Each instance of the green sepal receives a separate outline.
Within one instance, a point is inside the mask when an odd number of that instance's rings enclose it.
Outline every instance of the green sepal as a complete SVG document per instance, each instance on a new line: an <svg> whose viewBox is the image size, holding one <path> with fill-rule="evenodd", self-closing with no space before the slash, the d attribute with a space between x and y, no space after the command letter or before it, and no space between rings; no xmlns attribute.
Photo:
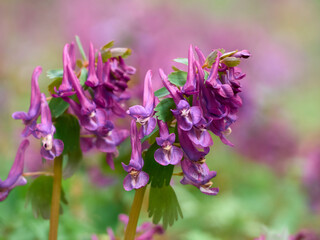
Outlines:
<svg viewBox="0 0 320 240"><path fill-rule="evenodd" d="M29 186L26 198L26 204L31 203L33 214L36 218L40 216L45 219L49 219L50 217L51 203L53 183L53 177L51 176L40 176L34 180ZM65 203L66 204L68 203L66 199L63 189L61 191L61 202ZM61 204L60 207L60 214L64 213L63 212Z"/></svg>
<svg viewBox="0 0 320 240"><path fill-rule="evenodd" d="M221 60L234 54L238 52L238 50L235 50L230 52L224 53L223 54L220 58L220 60Z"/></svg>
<svg viewBox="0 0 320 240"><path fill-rule="evenodd" d="M176 106L172 98L165 98L156 106L154 110L155 110L155 116L160 120L165 121L163 122L168 122L172 120L173 119L173 115L171 111L171 109L175 109L176 107Z"/></svg>
<svg viewBox="0 0 320 240"><path fill-rule="evenodd" d="M204 66L209 67L211 67L215 61L218 53L217 50L212 51L209 55L208 55L204 64Z"/></svg>
<svg viewBox="0 0 320 240"><path fill-rule="evenodd" d="M162 220L162 224L165 229L169 226L173 225L175 221L177 221L180 214L180 218L184 218L176 195L173 189L169 184L160 188L151 186L149 196L149 202L148 211L149 217L152 217L152 223L157 224Z"/></svg>
<svg viewBox="0 0 320 240"><path fill-rule="evenodd" d="M107 62L108 60L109 59L115 57L120 57L125 58L131 55L132 50L129 48L109 48L107 49L101 49L101 54L103 62Z"/></svg>
<svg viewBox="0 0 320 240"><path fill-rule="evenodd" d="M227 57L223 59L222 62L228 67L234 67L240 64L240 59L235 57Z"/></svg>
<svg viewBox="0 0 320 240"><path fill-rule="evenodd" d="M105 51L114 46L114 41L111 41L109 42L102 47L101 49Z"/></svg>

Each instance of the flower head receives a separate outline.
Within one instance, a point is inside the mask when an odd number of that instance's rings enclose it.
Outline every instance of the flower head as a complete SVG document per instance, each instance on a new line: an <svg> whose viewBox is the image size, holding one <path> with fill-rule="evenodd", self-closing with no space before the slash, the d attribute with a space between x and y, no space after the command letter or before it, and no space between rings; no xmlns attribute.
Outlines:
<svg viewBox="0 0 320 240"><path fill-rule="evenodd" d="M142 128L142 136L144 136L148 135L152 132L156 125L156 120L153 116L155 104L155 98L151 80L152 78L152 74L150 69L146 74L144 84L143 102L143 106L139 105L137 105L130 107L126 114L128 114L134 118L137 122L141 124Z"/></svg>
<svg viewBox="0 0 320 240"><path fill-rule="evenodd" d="M41 96L41 94L38 83L38 79L43 69L39 66L34 69L32 76L31 85L31 95L30 106L28 112L17 112L13 113L12 117L15 119L20 119L24 122L25 128L22 133L22 136L25 137L30 136L28 135L33 134L36 126L36 121L40 114Z"/></svg>
<svg viewBox="0 0 320 240"><path fill-rule="evenodd" d="M173 133L169 134L169 132L167 124L159 120L158 121L160 136L161 137L157 137L156 140L157 144L161 147L155 151L154 156L155 160L160 164L165 166L169 164L175 165L179 163L183 156L183 151L179 148L173 145L175 141L175 134Z"/></svg>
<svg viewBox="0 0 320 240"><path fill-rule="evenodd" d="M149 175L141 170L144 164L141 154L141 143L136 125L136 123L133 119L131 122L130 135L132 150L131 158L129 163L130 164L126 165L122 163L124 170L128 172L128 174L125 178L123 184L125 191L129 191L133 189L138 189L145 186L148 183L149 179Z"/></svg>

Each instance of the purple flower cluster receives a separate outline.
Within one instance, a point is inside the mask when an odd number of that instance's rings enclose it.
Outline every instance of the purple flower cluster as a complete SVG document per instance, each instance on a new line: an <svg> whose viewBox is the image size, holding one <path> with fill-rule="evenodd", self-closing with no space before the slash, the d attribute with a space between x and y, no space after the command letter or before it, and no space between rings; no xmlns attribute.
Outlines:
<svg viewBox="0 0 320 240"><path fill-rule="evenodd" d="M137 227L136 231L136 235L135 240L150 240L154 239L154 235L159 234L164 234L164 230L161 225L155 225L149 222L146 222ZM129 217L128 216L124 214L120 214L119 216L119 220L124 224L125 228L127 227L129 221ZM112 229L111 228L107 228L107 232L110 240L115 240L117 239ZM91 239L94 240L98 240L98 236L96 235L92 235Z"/></svg>
<svg viewBox="0 0 320 240"><path fill-rule="evenodd" d="M194 185L202 192L209 195L216 195L220 189L212 187L211 179L216 176L216 172L210 171L206 163L205 157L208 153L213 142L209 132L210 131L219 136L223 143L233 146L224 136L231 132L231 124L237 120L236 114L242 103L241 99L238 93L241 92L240 81L245 75L237 65L240 63L240 58L247 58L251 55L247 50L235 51L223 54L220 50L214 50L206 59L198 47L195 49L198 56L198 60L195 58L192 45L190 46L188 57L188 69L186 82L181 88L170 82L163 70L159 70L160 76L166 89L170 92L169 96L174 100L177 109L170 109L175 119L167 123L155 118L155 103L159 99L155 99L151 81L151 71L147 72L145 79L144 87L143 106L137 105L130 107L127 113L135 119L141 126L139 136L134 140L140 143L141 138L151 133L155 128L158 121L159 133L160 136L155 139L159 147L154 154L155 161L164 166L171 164L176 165L181 162L181 166L184 176L180 183ZM131 166L130 170L124 165L126 172L133 171L134 175L141 173L143 162L140 154L139 157L132 157L130 161ZM125 190L129 190L142 187L147 184L147 175L144 179L144 185L140 184L132 183L136 181L136 177L131 177L131 184L129 189L128 186L129 176L124 181ZM176 138L175 133L169 133L169 126L175 125L177 130L180 145L182 149L175 145ZM135 150L136 142L132 145L134 154L140 151ZM137 129L133 121L131 127ZM132 133L138 134L135 129ZM134 164L140 167L134 168Z"/></svg>
<svg viewBox="0 0 320 240"><path fill-rule="evenodd" d="M92 44L90 44L89 57L89 61L83 63L83 68L86 69L88 74L84 86L81 85L79 78L83 72L76 73L73 43L65 45L63 53L63 75L62 82L59 88L52 97L60 97L69 104L72 113L76 115L79 120L81 128L81 146L83 151L87 151L95 146L100 151L106 153L107 162L113 170L114 166L113 157L117 155L117 146L127 138L129 134L128 130L115 128L113 121L117 117L125 117L125 111L122 106L124 101L129 99L129 95L126 91L128 86L127 83L130 79L130 75L135 74L135 68L126 65L121 57L111 57L104 62L100 51L95 50ZM71 97L67 97L75 94L78 101ZM97 61L95 56L97 51Z"/></svg>
<svg viewBox="0 0 320 240"><path fill-rule="evenodd" d="M25 128L22 133L22 137L27 137L31 135L38 139L42 138L41 156L48 160L52 160L61 154L63 150L64 145L62 141L58 139L54 139L55 128L52 122L51 112L49 108L45 94L40 92L38 81L39 75L41 74L42 68L38 66L35 69L32 76L31 85L31 95L30 106L28 112L16 112L11 116L15 119L21 119L25 126ZM40 123L37 123L37 119L41 114L41 119Z"/></svg>

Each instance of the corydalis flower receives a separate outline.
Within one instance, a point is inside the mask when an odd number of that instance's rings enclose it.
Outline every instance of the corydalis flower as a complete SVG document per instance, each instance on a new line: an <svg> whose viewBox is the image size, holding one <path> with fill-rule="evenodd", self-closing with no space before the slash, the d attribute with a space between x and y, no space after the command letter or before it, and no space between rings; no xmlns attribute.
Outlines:
<svg viewBox="0 0 320 240"><path fill-rule="evenodd" d="M85 84L90 87L94 87L98 86L99 82L99 81L96 74L95 67L95 53L94 48L92 43L90 43L89 58L88 74L87 81L86 80Z"/></svg>
<svg viewBox="0 0 320 240"><path fill-rule="evenodd" d="M154 235L157 234L163 234L164 232L164 230L161 225L155 225L151 223L147 222L146 222L141 225L137 227L136 231L136 235L135 240L152 240ZM129 217L128 216L124 214L120 214L119 216L119 220L125 225L125 229L127 226L129 221Z"/></svg>
<svg viewBox="0 0 320 240"><path fill-rule="evenodd" d="M6 180L2 181L0 178L0 201L2 201L6 199L9 193L13 188L17 186L24 185L27 183L26 179L22 176L23 172L24 164L24 156L26 148L29 146L29 141L26 139L21 142L16 155L15 160Z"/></svg>
<svg viewBox="0 0 320 240"><path fill-rule="evenodd" d="M130 138L131 140L132 152L130 161L128 165L126 165L122 163L124 170L128 172L128 174L125 178L123 182L124 189L127 191L131 191L133 189L138 189L143 187L148 184L149 179L149 175L146 173L142 171L142 168L144 163L141 154L141 142L138 135L138 131L134 120L132 120L131 123L130 134L131 134Z"/></svg>
<svg viewBox="0 0 320 240"><path fill-rule="evenodd" d="M25 125L25 129L23 131L21 136L26 137L33 133L35 129L36 125L37 118L38 118L40 114L41 96L41 95L38 83L38 79L43 69L39 66L34 69L32 76L31 85L31 95L30 106L28 112L17 112L13 113L12 117L15 119L21 119Z"/></svg>
<svg viewBox="0 0 320 240"><path fill-rule="evenodd" d="M74 43L69 44L71 45L67 44L65 45L63 51L63 73L62 82L60 86L58 92L55 88L56 93L57 91L57 95L53 93L53 97L66 97L74 94L76 92L72 91L72 85L69 78L68 70L67 69L69 65L73 70L74 68L73 64L74 66L75 59L74 61L75 56L74 47Z"/></svg>
<svg viewBox="0 0 320 240"><path fill-rule="evenodd" d="M44 158L48 160L52 160L56 157L61 155L63 150L64 145L62 141L58 139L54 139L53 136L55 132L55 128L52 122L51 114L46 98L44 94L42 94L41 97L41 123L37 124L36 129L36 134L38 138L42 137L42 141L41 156Z"/></svg>
<svg viewBox="0 0 320 240"><path fill-rule="evenodd" d="M200 189L201 192L208 195L217 195L219 191L219 188L211 188L212 184L213 184L210 180L217 175L215 171L210 171L208 167L205 162L205 159L203 158L196 162L189 160L186 156L183 161L182 160L181 165L184 175L183 179L181 180L181 184L190 184L195 186Z"/></svg>
<svg viewBox="0 0 320 240"><path fill-rule="evenodd" d="M151 80L152 78L152 74L150 69L146 74L144 84L143 105L144 106L138 105L137 105L130 107L126 114L128 114L134 118L137 122L141 124L142 128L142 136L144 136L148 135L152 132L155 127L156 123L156 119L152 117L154 112L155 98Z"/></svg>
<svg viewBox="0 0 320 240"><path fill-rule="evenodd" d="M161 147L155 151L154 156L155 160L160 164L165 166L169 164L175 165L179 163L183 156L183 153L181 149L173 145L175 141L175 134L173 133L169 134L169 132L167 124L159 120L158 122L159 128L160 137L157 137L156 140L157 144Z"/></svg>

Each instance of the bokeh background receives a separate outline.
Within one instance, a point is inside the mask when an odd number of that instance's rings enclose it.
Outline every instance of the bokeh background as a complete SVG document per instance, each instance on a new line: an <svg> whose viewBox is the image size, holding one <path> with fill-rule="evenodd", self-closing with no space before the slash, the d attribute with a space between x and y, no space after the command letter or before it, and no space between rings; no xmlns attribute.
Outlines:
<svg viewBox="0 0 320 240"><path fill-rule="evenodd" d="M242 63L242 70L248 74L243 81L243 105L238 122L234 126L230 139L235 145L234 149L224 145L215 136L214 144L207 162L210 167L218 172L213 184L220 187L220 194L214 197L203 195L195 187L179 185L179 178L174 177L174 187L181 205L184 217L157 239L213 240L232 239L253 239L268 229L274 231L287 231L292 234L304 229L320 232L320 98L319 82L320 70L320 1L281 0L273 1L251 0L205 0L193 1L181 0L171 1L123 0L111 1L61 0L51 1L47 0L9 1L1 0L0 8L0 178L5 179L13 161L20 140L21 123L12 119L11 114L16 111L27 110L29 104L31 75L35 66L41 65L44 70L39 82L44 92L50 80L46 76L45 71L62 67L62 50L65 43L74 41L74 36L79 35L87 52L90 40L97 48L114 39L117 47L131 47L132 53L127 62L138 69L131 84L136 93L142 90L139 86L148 68L154 71L154 86L161 86L156 70L161 66L167 73L173 64L172 59L179 57L186 57L189 44L198 46L207 53L216 48L223 48L227 50L248 49L253 56ZM92 176L98 174L93 170L98 163L104 163L104 157L98 154L92 153L85 156L79 171L71 178L63 182L69 204L65 207L60 223L59 239L89 239L92 234L105 234L107 225L119 230L118 213L128 213L133 196L122 189L122 178L111 172L104 164L102 170L109 178L97 183ZM33 218L31 206L24 203L28 185L14 190L5 202L0 202L0 239L47 239L49 221ZM38 143L34 143L28 152L26 168L31 170L42 161L37 152L39 148ZM148 220L145 202L141 216L141 222ZM139 93L133 95L133 100L138 102ZM117 172L122 171L118 161Z"/></svg>

